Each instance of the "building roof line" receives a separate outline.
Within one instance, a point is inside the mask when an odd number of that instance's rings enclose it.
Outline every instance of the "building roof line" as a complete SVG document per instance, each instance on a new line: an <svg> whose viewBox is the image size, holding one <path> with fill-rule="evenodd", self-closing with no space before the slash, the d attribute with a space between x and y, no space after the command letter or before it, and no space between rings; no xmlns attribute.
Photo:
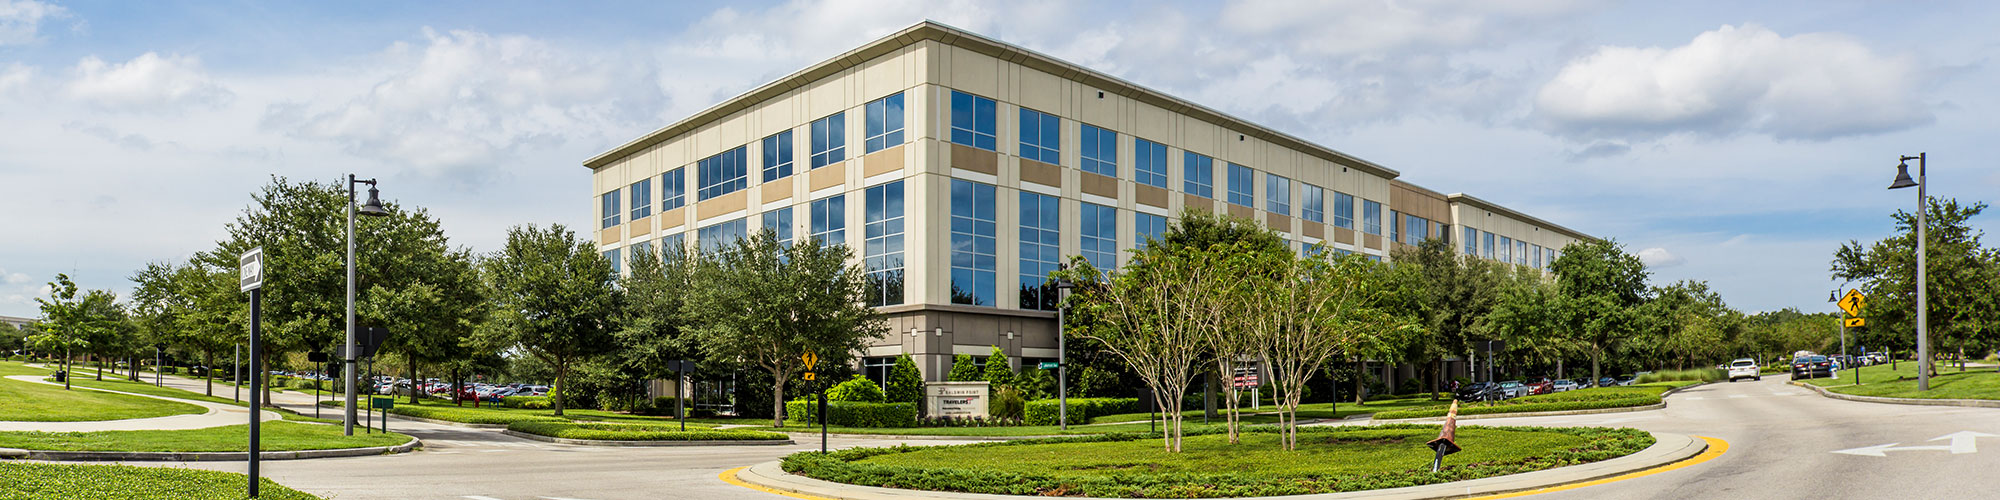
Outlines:
<svg viewBox="0 0 2000 500"><path fill-rule="evenodd" d="M930 20L925 20L902 30L749 91L584 161L583 166L593 169L603 167L618 159L628 157L674 137L693 131L751 106L893 51L928 40L971 50L1009 62L1026 66L1164 109L1213 123L1241 134L1307 153L1339 165L1364 170L1381 177L1396 178L1401 172L1319 144L1103 73L1024 48Z"/></svg>
<svg viewBox="0 0 2000 500"><path fill-rule="evenodd" d="M1583 233L1494 203L1465 193L1453 193L1446 196L1447 201L1454 203L1467 203L1488 210L1501 213L1516 219L1530 222L1539 226L1548 228L1575 238L1587 240L1596 240L1596 238Z"/></svg>

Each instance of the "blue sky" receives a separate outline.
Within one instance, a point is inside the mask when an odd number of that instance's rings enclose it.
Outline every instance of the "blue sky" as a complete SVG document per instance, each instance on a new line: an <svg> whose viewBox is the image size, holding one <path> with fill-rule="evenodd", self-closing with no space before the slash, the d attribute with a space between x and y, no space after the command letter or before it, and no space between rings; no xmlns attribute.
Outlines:
<svg viewBox="0 0 2000 500"><path fill-rule="evenodd" d="M1270 0L1211 2L1077 2L1046 0L853 0L716 4L705 2L87 2L0 0L0 184L8 214L0 219L0 315L35 316L34 299L57 272L72 273L84 287L129 291L130 272L149 261L178 261L210 245L269 175L328 181L350 172L381 178L383 196L433 210L455 243L490 251L511 225L559 223L587 230L593 201L582 160L760 84L927 18L1041 51L1223 110L1400 170L1405 180L1445 192L1467 192L1597 236L1613 237L1652 263L1655 282L1704 279L1740 310L1827 309L1828 259L1841 242L1884 238L1890 211L1914 205L1914 192L1886 190L1898 154L1931 153L1934 195L1991 201L2000 190L2000 168L1989 158L2000 110L1994 94L2000 5L1987 2L1874 3L1845 1L1710 2ZM1990 215L1976 220L1983 230L2000 227Z"/></svg>

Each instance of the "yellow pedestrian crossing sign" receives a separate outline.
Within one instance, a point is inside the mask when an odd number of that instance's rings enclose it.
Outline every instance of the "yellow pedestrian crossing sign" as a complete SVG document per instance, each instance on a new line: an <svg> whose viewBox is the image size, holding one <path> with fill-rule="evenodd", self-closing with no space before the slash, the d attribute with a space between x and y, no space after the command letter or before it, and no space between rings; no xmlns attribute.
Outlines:
<svg viewBox="0 0 2000 500"><path fill-rule="evenodd" d="M1849 316L1861 317L1861 311L1865 303L1865 297L1857 290L1851 290L1838 301L1838 306ZM1852 326L1860 326L1858 325L1849 325Z"/></svg>
<svg viewBox="0 0 2000 500"><path fill-rule="evenodd" d="M1857 317L1850 317L1845 320L1844 326L1849 327L1861 327L1865 326L1865 318Z"/></svg>

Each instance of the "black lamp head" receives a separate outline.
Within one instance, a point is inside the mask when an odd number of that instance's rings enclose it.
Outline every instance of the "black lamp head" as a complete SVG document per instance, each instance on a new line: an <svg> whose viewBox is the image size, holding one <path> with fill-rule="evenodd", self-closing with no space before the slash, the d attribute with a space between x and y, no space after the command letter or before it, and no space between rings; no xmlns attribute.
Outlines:
<svg viewBox="0 0 2000 500"><path fill-rule="evenodd" d="M381 203L378 196L379 192L377 188L371 185L368 191L368 198L365 204L357 211L361 215L379 217L391 215Z"/></svg>
<svg viewBox="0 0 2000 500"><path fill-rule="evenodd" d="M1828 302L1837 302L1837 297L1836 299L1837 291L1830 291L1829 294Z"/></svg>
<svg viewBox="0 0 2000 500"><path fill-rule="evenodd" d="M1892 184L1888 189L1897 189L1915 186L1918 184L1907 174L1907 157L1899 161L1898 169L1898 173Z"/></svg>

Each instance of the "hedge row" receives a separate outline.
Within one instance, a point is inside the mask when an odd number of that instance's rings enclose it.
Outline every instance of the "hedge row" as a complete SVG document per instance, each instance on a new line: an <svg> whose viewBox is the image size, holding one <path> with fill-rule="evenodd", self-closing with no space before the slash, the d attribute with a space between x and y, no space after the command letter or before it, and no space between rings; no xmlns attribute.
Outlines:
<svg viewBox="0 0 2000 500"><path fill-rule="evenodd" d="M628 441L717 441L732 440L755 441L789 439L786 435L767 431L698 429L681 431L678 426L649 424L539 422L528 421L509 424L508 430L557 438L574 439Z"/></svg>
<svg viewBox="0 0 2000 500"><path fill-rule="evenodd" d="M834 426L853 427L901 428L916 426L917 407L912 403L875 403L844 401L832 401L828 403L827 423ZM786 416L804 422L818 423L819 419L815 412L819 409L817 403L800 400L786 402Z"/></svg>
<svg viewBox="0 0 2000 500"><path fill-rule="evenodd" d="M1079 425L1089 423L1091 419L1099 416L1140 412L1144 410L1136 398L1070 398L1068 402L1067 419L1069 425ZM1024 411L1024 421L1026 425L1037 426L1058 425L1058 419L1061 411L1058 399L1042 399L1027 402Z"/></svg>
<svg viewBox="0 0 2000 500"><path fill-rule="evenodd" d="M512 396L503 398L500 405L506 408L527 409L548 409L552 408L552 402L550 398L545 396Z"/></svg>
<svg viewBox="0 0 2000 500"><path fill-rule="evenodd" d="M1549 450L1545 455L1514 462L1484 462L1449 466L1435 474L1426 467L1335 477L1297 478L1263 478L1223 471L1201 474L1129 474L1089 477L1026 474L954 467L950 463L932 467L905 467L862 462L866 458L923 449L906 445L884 448L853 448L821 454L816 451L791 454L781 461L784 471L818 479L851 484L921 490L991 494L1145 498L1230 497L1295 495L1383 489L1450 482L1521 473L1625 456L1651 446L1655 440L1647 432L1631 429L1517 427L1508 430L1563 433L1587 438L1589 443L1575 448ZM1089 436L1029 439L962 445L968 447L988 447L1059 443L1094 443L1158 438L1158 433L1113 433ZM1314 435L1391 430L1415 431L1419 435L1434 435L1438 427L1403 424L1352 428L1301 428L1300 434ZM1188 436L1218 433L1220 428L1187 432ZM1246 428L1243 432L1277 432L1271 428Z"/></svg>
<svg viewBox="0 0 2000 500"><path fill-rule="evenodd" d="M1581 410L1640 406L1659 404L1662 400L1660 394L1668 390L1667 386L1631 386L1625 387L1589 389L1517 398L1507 400L1470 403L1460 403L1459 415L1474 415L1508 413ZM1448 412L1448 404L1428 407L1379 412L1373 415L1375 419L1425 418L1443 416Z"/></svg>

